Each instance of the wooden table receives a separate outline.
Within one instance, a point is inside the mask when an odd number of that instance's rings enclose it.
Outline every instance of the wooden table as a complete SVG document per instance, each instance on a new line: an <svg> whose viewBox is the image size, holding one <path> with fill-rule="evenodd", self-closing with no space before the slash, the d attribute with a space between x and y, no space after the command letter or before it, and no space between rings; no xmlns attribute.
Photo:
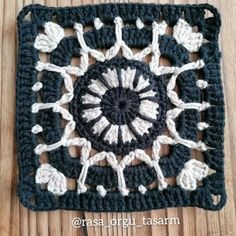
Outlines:
<svg viewBox="0 0 236 236"><path fill-rule="evenodd" d="M224 84L226 107L225 148L225 161L226 183L228 198L227 204L224 209L218 212L205 211L197 208L182 208L158 210L135 213L93 213L70 211L43 212L37 213L28 210L21 205L16 195L17 175L17 160L14 135L15 129L15 89L16 55L17 42L16 35L16 17L21 8L25 5L33 3L38 3L50 6L59 6L88 4L105 2L98 0L93 1L67 0L0 0L0 49L1 53L0 70L1 71L0 78L0 110L0 212L0 235L22 235L26 236L41 235L111 235L162 235L160 236L171 235L206 235L223 236L236 235L235 206L236 173L236 110L236 32L235 28L236 6L236 0L211 0L207 1L217 7L221 13L223 23L220 38L223 55L222 66L222 75ZM75 217L97 219L103 219L105 223L114 218L126 218L135 219L137 224L140 224L143 217L179 217L181 224L173 225L141 226L143 227L131 226L125 228L117 226L111 227L84 227L76 229L72 227L71 221ZM203 0L190 1L186 0L162 0L155 2L168 3L203 3L207 2Z"/></svg>

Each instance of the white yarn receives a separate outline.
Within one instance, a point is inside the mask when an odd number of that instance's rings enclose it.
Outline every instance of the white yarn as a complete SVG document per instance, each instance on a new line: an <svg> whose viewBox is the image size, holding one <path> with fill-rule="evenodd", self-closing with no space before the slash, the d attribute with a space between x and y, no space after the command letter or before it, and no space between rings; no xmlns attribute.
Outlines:
<svg viewBox="0 0 236 236"><path fill-rule="evenodd" d="M87 186L86 188L85 181L86 179L89 166L89 162L87 161L86 160L83 164L83 166L81 170L80 175L77 181L77 193L79 194L83 193L87 191Z"/></svg>
<svg viewBox="0 0 236 236"><path fill-rule="evenodd" d="M208 175L209 167L205 163L198 161L194 159L192 159L185 163L184 167L178 175L176 179L177 180L177 184L183 188L183 189L191 191L195 190L197 187L197 181L200 181Z"/></svg>
<svg viewBox="0 0 236 236"><path fill-rule="evenodd" d="M114 143L118 143L118 133L119 127L118 125L114 125L112 124L110 128L107 132L104 138L104 140L108 141L109 143L110 144Z"/></svg>
<svg viewBox="0 0 236 236"><path fill-rule="evenodd" d="M107 192L103 186L102 185L98 185L96 188L96 189L101 196L104 197L106 196Z"/></svg>
<svg viewBox="0 0 236 236"><path fill-rule="evenodd" d="M140 193L145 194L147 190L147 188L145 186L141 185L140 184L138 188L139 192L142 192Z"/></svg>
<svg viewBox="0 0 236 236"><path fill-rule="evenodd" d="M90 158L89 157L89 153L91 149L91 145L89 141L88 143L86 148L83 147L83 152L81 152L81 164L83 165L81 170L79 178L77 180L77 193L79 194L83 193L87 191L87 188L85 184L86 179L88 171L88 168L92 165L93 165L99 161L103 160L106 156L107 155L105 152L101 152L96 154Z"/></svg>
<svg viewBox="0 0 236 236"><path fill-rule="evenodd" d="M99 18L95 18L94 22L94 26L96 30L98 30L102 28L104 24L103 23Z"/></svg>
<svg viewBox="0 0 236 236"><path fill-rule="evenodd" d="M39 34L36 38L34 45L35 48L42 52L50 52L56 48L64 36L64 30L62 27L55 23L51 22L47 22L44 26L45 34Z"/></svg>
<svg viewBox="0 0 236 236"><path fill-rule="evenodd" d="M142 100L140 103L139 109L139 113L147 117L152 119L156 119L158 113L157 108L160 106L156 103L148 100Z"/></svg>
<svg viewBox="0 0 236 236"><path fill-rule="evenodd" d="M87 87L90 89L94 92L99 94L101 96L105 94L107 90L107 88L98 80L91 80L91 84Z"/></svg>
<svg viewBox="0 0 236 236"><path fill-rule="evenodd" d="M69 137L69 135L74 129L74 125L73 117L70 113L66 108L62 107L62 105L69 103L73 98L73 85L71 77L70 77L65 68L54 65L53 64L37 62L36 69L40 71L45 70L59 72L64 79L64 82L65 88L67 91L59 100L54 103L34 103L32 106L32 112L35 113L39 112L41 110L48 109L52 108L53 112L57 112L61 114L63 119L67 121L69 121L68 122L65 127L64 135L62 136L61 140L56 143L50 145L44 144L39 144L35 149L35 153L37 154L41 154L42 152L49 151L56 149L61 146L66 145L67 139L65 138Z"/></svg>
<svg viewBox="0 0 236 236"><path fill-rule="evenodd" d="M81 57L81 62L80 67L83 72L86 72L88 68L89 64L89 55L90 55L96 59L98 61L102 61L102 63L105 59L105 57L103 53L97 50L91 48L87 46L87 45L84 39L83 34L84 34L83 25L78 23L75 23L74 28L76 32L77 38L81 48L81 53L80 51Z"/></svg>
<svg viewBox="0 0 236 236"><path fill-rule="evenodd" d="M150 54L152 54L151 59L151 61L149 65L150 67L150 69L153 73L159 66L160 53L159 46L159 35L163 35L164 34L167 27L167 23L164 21L163 21L159 23L155 22L153 22L152 27L152 43L145 48L140 52L136 53L133 58L136 60L138 60L143 61L146 56Z"/></svg>
<svg viewBox="0 0 236 236"><path fill-rule="evenodd" d="M107 118L103 116L97 123L96 122L92 128L94 134L99 134L100 136L101 132L111 123L107 120Z"/></svg>
<svg viewBox="0 0 236 236"><path fill-rule="evenodd" d="M122 53L125 58L129 60L133 59L133 53L132 51L126 44L122 39L122 34L123 22L121 18L120 17L116 17L114 21L115 25L115 32L116 40L115 44L111 48L107 50L106 55L106 59L109 60L114 57L118 54L121 49L122 51Z"/></svg>
<svg viewBox="0 0 236 236"><path fill-rule="evenodd" d="M97 104L101 102L101 99L97 97L95 97L87 93L83 96L82 97L83 101L81 102L84 104L88 104L92 103L93 104Z"/></svg>
<svg viewBox="0 0 236 236"><path fill-rule="evenodd" d="M149 80L144 78L142 75L140 75L137 86L135 87L134 91L138 92L145 88L149 86L150 84Z"/></svg>
<svg viewBox="0 0 236 236"><path fill-rule="evenodd" d="M52 109L52 111L60 113L63 119L67 121L61 140L51 145L45 144L38 144L34 153L39 154L57 149L61 146L76 146L81 147L81 159L82 169L79 177L77 181L77 191L79 194L88 191L85 183L87 176L89 167L97 163L98 161L106 159L113 169L117 172L118 184L118 188L122 195L127 195L129 191L126 186L123 170L135 159L142 161L155 170L158 183L158 187L161 191L167 187L162 171L159 166L160 152L161 144L165 144L174 145L179 143L189 148L204 151L210 148L200 141L196 142L195 141L182 139L176 129L175 120L185 109L194 109L200 112L212 106L208 102L196 103L186 103L180 99L175 91L176 81L179 75L183 72L189 70L201 69L204 65L203 59L195 62L191 62L180 67L166 66L159 66L160 55L159 42L159 36L164 34L167 26L166 22L162 21L161 23L153 22L152 27L152 43L145 48L140 52L134 54L122 39L123 20L119 17L114 19L116 43L104 54L97 50L88 47L83 36L84 32L83 25L78 23L74 25L78 41L81 47L81 62L79 67L69 66L61 67L51 63L38 62L35 68L39 71L45 70L59 73L63 77L66 91L59 100L53 103L36 103L32 105L32 112L35 113L45 109ZM93 57L98 61L108 60L118 55L120 50L126 59L133 59L142 61L147 55L152 54L151 61L149 65L152 72L157 76L171 73L173 74L170 79L167 86L167 94L170 100L176 107L168 111L166 121L171 137L163 135L158 136L153 143L152 152L152 158L142 150L137 149L127 155L118 163L114 153L100 152L90 157L91 147L91 143L83 138L70 138L71 133L75 130L75 123L73 117L70 113L63 105L68 104L73 98L73 83L70 75L81 76L87 71L89 64L89 56ZM48 164L42 164L37 171L36 181L39 183L48 183L48 190L58 195L64 194L66 190L66 180L64 175L52 167ZM196 186L196 180L200 180L207 175L208 168L206 164L193 160L191 160L186 163L184 168L177 177L177 183L183 188L190 190L194 190ZM190 25L181 18L173 30L173 35L178 43L182 44L190 52L194 52L198 50L202 43L203 38L201 33L194 33ZM45 35L39 34L36 38L34 47L43 52L50 52L55 49L60 41L64 36L64 31L59 25L49 22L45 24ZM154 119L158 113L158 104L152 102L143 100L140 109L141 114ZM127 68L127 70L121 69L122 86L132 89L135 72L135 69ZM135 118L132 124L140 135L144 135L153 124L139 118ZM108 69L107 73L103 73L103 76L111 87L118 87L119 83L117 73L115 69ZM88 88L103 97L107 89L102 83L97 80L93 80ZM129 142L136 139L130 130L127 125L121 125L121 134L123 142ZM113 125L107 133L105 139L110 143L116 143L118 138L118 131L117 126ZM84 110L83 117L89 121L96 118L101 114L100 108ZM108 124L108 122L104 116L93 128L94 133L101 133ZM138 83L135 89L138 92L142 89L150 85L149 80L140 76ZM101 101L99 98L95 99L87 94L83 96L83 103L91 103L95 104ZM205 89L208 85L207 81L199 80L195 84L201 89ZM106 191L102 185L98 185L96 188L100 195L104 197L106 195ZM99 29L104 25L97 17L94 21L94 28ZM42 88L42 82L36 82L32 88L35 93ZM139 95L141 98L149 96L155 96L155 92L151 90ZM199 122L197 126L199 130L203 130L209 126L206 122ZM144 26L143 22L138 18L136 21L137 28L142 29ZM31 129L33 133L41 132L41 128L36 125ZM137 189L144 195L147 188L141 185Z"/></svg>
<svg viewBox="0 0 236 236"><path fill-rule="evenodd" d="M129 190L126 187L125 179L124 176L123 172L123 168L119 165L116 169L118 178L118 188L120 192L123 196L127 196L129 194Z"/></svg>
<svg viewBox="0 0 236 236"><path fill-rule="evenodd" d="M153 143L152 154L152 164L156 172L157 177L158 181L158 186L159 190L163 190L163 189L167 188L167 183L165 181L164 176L161 169L159 165L160 156L159 155L161 147L160 142L157 140L156 139Z"/></svg>
<svg viewBox="0 0 236 236"><path fill-rule="evenodd" d="M203 37L202 33L195 33L190 25L183 19L179 19L177 23L173 28L173 36L179 44L181 44L190 52L197 52L200 47L201 46L203 41Z"/></svg>
<svg viewBox="0 0 236 236"><path fill-rule="evenodd" d="M198 88L199 87L200 89L204 89L208 87L208 82L204 80L197 80L196 84Z"/></svg>
<svg viewBox="0 0 236 236"><path fill-rule="evenodd" d="M131 69L129 66L126 70L122 69L121 70L121 75L122 87L131 89L132 91L133 89L133 82L135 77L136 71L136 69Z"/></svg>
<svg viewBox="0 0 236 236"><path fill-rule="evenodd" d="M129 191L126 186L124 175L123 171L127 165L130 165L133 160L134 160L135 156L133 152L131 152L131 153L125 156L120 162L119 164L117 160L115 155L110 153L110 154L107 159L108 162L117 173L118 181L118 187L117 187L122 195L125 196L127 196L129 192Z"/></svg>
<svg viewBox="0 0 236 236"><path fill-rule="evenodd" d="M136 25L138 29L142 29L144 26L144 24L140 18L137 18L136 23Z"/></svg>
<svg viewBox="0 0 236 236"><path fill-rule="evenodd" d="M135 157L139 160L143 161L144 162L149 166L153 168L154 168L156 173L159 186L157 187L161 190L165 189L167 187L167 183L166 183L162 172L160 168L158 163L159 161L159 157L160 145L154 144L153 150L155 150L152 156L153 157L153 161L143 150L137 149L136 149L134 153L135 153Z"/></svg>
<svg viewBox="0 0 236 236"><path fill-rule="evenodd" d="M176 142L181 144L191 149L195 149L201 151L205 151L209 149L211 148L209 147L201 141L195 142L191 140L187 140L180 137L179 133L177 132L175 122L171 119L167 118L166 121L167 126L169 131L174 138Z"/></svg>
<svg viewBox="0 0 236 236"><path fill-rule="evenodd" d="M44 152L48 152L56 149L60 147L61 146L65 145L65 143L61 140L55 143L50 145L44 144L39 144L35 147L34 152L39 155Z"/></svg>
<svg viewBox="0 0 236 236"><path fill-rule="evenodd" d="M141 98L148 97L155 97L156 94L157 93L152 90L149 90L149 91L141 93L139 93L139 97Z"/></svg>
<svg viewBox="0 0 236 236"><path fill-rule="evenodd" d="M159 60L161 55L159 47L159 35L163 35L165 32L166 26L167 28L167 23L164 21L162 21L162 22L158 24L159 23L153 22L152 27L153 30L152 33L153 40L152 38L152 43L150 46L152 50L152 54L151 61L149 65L152 72L156 71L159 66Z"/></svg>
<svg viewBox="0 0 236 236"><path fill-rule="evenodd" d="M208 128L209 126L210 125L205 122L200 122L197 124L197 128L201 131Z"/></svg>
<svg viewBox="0 0 236 236"><path fill-rule="evenodd" d="M87 109L83 110L83 117L87 119L87 121L97 118L101 115L101 101L103 96L108 89L104 85L99 79L93 79L89 85L89 88L93 91L98 93L102 97L100 98L89 93L82 96L83 101L81 102L84 104L95 104L99 107L92 109ZM144 79L142 75L138 76L137 85L134 89L133 84L135 77L136 73L136 69L131 69L129 66L125 69L121 69L121 83L121 87L128 88L133 91L138 92L142 90L150 85L149 78ZM147 99L142 99L139 105L139 113L147 118L156 119L158 113L158 109L159 105L155 102L151 101ZM107 72L102 74L102 75L107 84L108 83L111 88L117 88L119 85L118 73L117 73L116 69L108 69ZM149 132L149 128L154 124L141 118L137 117L137 119L134 119L132 124L139 134L140 133L142 135ZM108 130L103 138L106 141L110 144L114 143L118 143L118 132L119 126L114 126L113 123ZM107 126L111 124L104 116L93 125L93 134L100 134ZM128 127L129 126L125 126L121 129L122 131L122 138L124 142L129 141L136 139L132 132ZM155 98L156 93L151 89L138 95L142 98L146 96Z"/></svg>
<svg viewBox="0 0 236 236"><path fill-rule="evenodd" d="M136 140L136 138L133 133L126 124L120 126L121 129L122 139L124 143L129 142L133 141L131 140Z"/></svg>
<svg viewBox="0 0 236 236"><path fill-rule="evenodd" d="M118 77L116 69L112 69L112 70L109 68L108 67L107 73L104 73L102 74L103 76L106 80L106 81L110 87L115 88L119 87L119 84ZM123 78L122 81L123 83ZM101 93L100 95L102 95Z"/></svg>
<svg viewBox="0 0 236 236"><path fill-rule="evenodd" d="M131 123L132 125L139 135L144 135L145 133L149 133L149 130L148 132L149 128L151 128L153 125L154 124L150 122L142 119L138 117L135 117L133 121Z"/></svg>
<svg viewBox="0 0 236 236"><path fill-rule="evenodd" d="M183 67L172 67L171 69L173 72L173 74L168 83L167 87L167 91L173 90L175 88L176 84L176 80L179 75L183 72L185 71L197 69L202 69L200 68L204 67L204 63L203 60L198 60L195 62L191 62L182 66Z"/></svg>
<svg viewBox="0 0 236 236"><path fill-rule="evenodd" d="M41 126L37 124L38 125L33 126L31 130L32 133L36 134L42 132L43 130L42 126Z"/></svg>
<svg viewBox="0 0 236 236"><path fill-rule="evenodd" d="M102 113L101 108L99 107L95 108L93 108L84 110L82 117L88 122L95 119L101 115Z"/></svg>
<svg viewBox="0 0 236 236"><path fill-rule="evenodd" d="M81 47L82 54L89 54L95 58L96 58L97 61L104 61L105 59L104 55L103 53L98 51L99 50L92 49L86 45L86 43L83 36L84 32L83 31L83 25L81 24L75 23L74 28L75 28L78 41ZM83 69L85 69L84 67ZM87 68L86 69L87 71Z"/></svg>
<svg viewBox="0 0 236 236"><path fill-rule="evenodd" d="M43 164L41 164L39 168L37 170L35 180L37 184L47 184L47 189L54 194L59 196L64 194L67 190L67 187L66 178L62 173L58 171L49 164L45 163Z"/></svg>
<svg viewBox="0 0 236 236"><path fill-rule="evenodd" d="M146 56L152 53L152 49L150 45L149 46L143 49L139 52L137 52L137 53L133 55L133 58L134 60L143 61Z"/></svg>
<svg viewBox="0 0 236 236"><path fill-rule="evenodd" d="M36 92L40 90L43 86L43 84L42 83L38 81L39 82L37 82L32 86L32 90Z"/></svg>
<svg viewBox="0 0 236 236"><path fill-rule="evenodd" d="M157 137L156 141L160 143L161 144L166 144L173 145L177 144L177 141L170 137L165 135L161 135Z"/></svg>
<svg viewBox="0 0 236 236"><path fill-rule="evenodd" d="M69 73L67 74L78 76L82 76L84 73L80 68L72 66L67 66L61 67L51 63L44 63L40 61L38 61L36 65L36 69L41 72L41 71L45 70L47 71L58 72L58 73L62 74Z"/></svg>

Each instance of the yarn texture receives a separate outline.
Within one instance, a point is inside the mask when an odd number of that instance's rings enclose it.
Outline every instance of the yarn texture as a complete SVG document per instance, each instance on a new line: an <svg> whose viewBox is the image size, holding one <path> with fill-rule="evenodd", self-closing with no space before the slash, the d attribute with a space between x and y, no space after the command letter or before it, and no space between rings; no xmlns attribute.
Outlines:
<svg viewBox="0 0 236 236"><path fill-rule="evenodd" d="M19 44L18 55L16 115L18 159L20 171L19 176L18 195L24 206L36 211L44 211L62 209L100 212L115 211L140 211L170 207L196 206L208 210L220 210L226 202L226 196L224 178L224 102L222 85L220 75L220 53L218 43L218 38L221 22L219 12L212 6L207 4L193 5L167 5L127 3L123 4L105 4L74 7L56 8L37 5L30 5L23 8L18 17L18 28ZM69 186L70 179L76 183L74 189ZM168 61L168 65L162 64L163 57ZM168 152L163 154L164 147L168 145ZM73 35L68 35L67 28L72 30ZM73 64L73 59L77 59L77 64ZM76 149L76 156L71 152ZM207 12L212 13L209 18Z"/></svg>

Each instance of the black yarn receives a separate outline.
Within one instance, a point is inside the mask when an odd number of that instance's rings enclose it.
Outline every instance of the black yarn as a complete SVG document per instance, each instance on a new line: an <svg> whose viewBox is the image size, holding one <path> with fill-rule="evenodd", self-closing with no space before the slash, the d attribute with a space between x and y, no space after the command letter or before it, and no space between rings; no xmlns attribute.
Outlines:
<svg viewBox="0 0 236 236"><path fill-rule="evenodd" d="M130 122L135 118L138 113L138 109L140 104L139 98L137 93L129 89L125 89L125 88L120 87L118 88L114 88L105 93L102 101L101 102L101 109L109 121L113 124L122 125L122 124L126 124Z"/></svg>
<svg viewBox="0 0 236 236"><path fill-rule="evenodd" d="M151 145L155 138L162 132L165 127L165 120L167 108L167 98L165 86L162 78L154 76L150 71L147 65L141 62L117 58L93 65L89 69L84 76L80 77L75 84L74 98L70 104L70 110L73 115L78 133L92 142L92 146L99 151L111 151L118 155L124 155L138 148L140 149L144 149ZM83 103L82 96L86 94L88 90L87 86L91 83L90 81L101 77L102 73L106 73L108 68L112 69L116 68L121 69L126 69L129 67L132 69L136 69L136 79L142 74L144 78L148 78L151 84L151 89L156 92L155 100L159 105L157 119L152 121L153 125L149 130L149 134L139 135L131 123L135 117L137 117L141 115L138 110L140 102L138 94L131 90L125 90L122 86L115 89L109 89L102 99L101 104L101 110L103 111L103 115L112 123L118 125L123 124L127 124L134 134L137 140L133 140L125 143L119 141L118 144L110 144L101 138L101 135L94 134L92 130L93 126L101 117L88 123L82 116L85 109L91 108L94 104L85 105ZM124 114L119 107L114 106L119 104L122 101L131 109ZM108 130L105 129L103 135L105 135ZM108 110L112 107L112 110ZM123 91L124 95L121 94Z"/></svg>
<svg viewBox="0 0 236 236"><path fill-rule="evenodd" d="M219 210L224 206L226 199L224 180L224 153L223 149L224 109L223 91L220 76L218 37L220 25L220 16L216 9L208 4L194 5L171 5L139 4L133 3L131 4L103 4L99 5L63 8L54 8L37 5L30 5L25 7L18 16L18 26L19 44L18 57L16 114L18 157L20 171L19 176L18 194L22 203L27 207L36 211L63 209L95 211L141 211L168 207L195 206L211 210ZM79 22L85 25L92 25L95 18L100 18L106 25L99 30L92 30L83 34L87 45L92 48L109 48L114 44L115 40L113 21L116 16L120 16L125 23L134 24L138 16L145 24L149 25L155 20L166 20L169 26L175 25L178 19L183 16L193 26L198 26L199 30L209 42L202 45L198 54L204 60L205 65L200 71L202 78L207 81L210 86L201 93L195 85L197 79L194 71L187 71L181 74L177 81L180 97L184 102L190 102L204 100L213 105L204 112L205 120L209 124L209 128L203 131L203 142L214 148L203 153L205 163L216 172L203 179L202 184L195 191L187 192L177 186L170 186L161 192L157 188L148 190L144 196L136 189L124 198L118 191L110 192L103 198L93 188L100 184L107 188L117 187L117 177L115 171L109 166L90 166L85 184L92 186L91 190L79 195L76 191L68 190L63 196L57 197L35 184L35 173L40 164L34 149L38 143L36 136L31 133L31 128L38 123L44 128L42 135L45 142L49 144L59 140L63 132L60 115L49 110L40 111L37 115L31 112L31 105L37 101L37 95L31 89L37 80L37 72L34 66L39 59L38 52L33 46L34 41L38 33L38 28L42 27L44 23L53 19L63 27L73 27L74 22ZM176 176L183 167L184 163L191 158L191 151L179 143L171 147L169 154L160 158L160 166L165 177ZM68 177L78 178L81 168L80 160L71 157L66 147L61 147L49 153L50 164ZM189 62L189 56L187 50L176 42L172 37L165 35L160 37L160 50L162 55L168 58L172 65L180 66ZM127 167L124 171L125 180L128 188L137 189L140 184L147 185L153 182L156 178L155 172L143 163ZM56 49L51 53L50 62L62 66L68 66L73 56L79 56L80 46L74 36L62 40ZM43 75L43 87L40 92L42 102L53 102L60 98L63 79L59 74L45 71ZM177 121L177 128L181 137L188 139L197 140L197 132L196 124L200 121L199 112L188 110L183 112ZM151 29L146 27L140 31L132 25L123 29L122 34L123 39L129 47L143 48L151 42ZM166 97L165 93L159 91L168 79L169 75L155 77L155 87L159 95L158 101L165 101ZM164 110L169 109L170 104L166 101L162 104L163 113L160 118L164 117ZM212 194L221 196L219 203L214 204ZM205 10L209 10L214 16L205 18ZM143 143L143 148L151 145L151 140ZM31 15L31 21L24 19L29 11ZM141 65L140 71L147 70L147 66ZM130 67L135 64L140 62L130 62ZM149 139L144 136L140 142ZM124 149L116 152L123 153Z"/></svg>

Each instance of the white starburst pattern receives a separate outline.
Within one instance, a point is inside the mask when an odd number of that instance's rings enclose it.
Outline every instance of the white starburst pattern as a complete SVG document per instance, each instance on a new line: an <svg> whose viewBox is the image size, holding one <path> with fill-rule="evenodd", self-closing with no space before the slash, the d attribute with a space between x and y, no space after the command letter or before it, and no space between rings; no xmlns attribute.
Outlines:
<svg viewBox="0 0 236 236"><path fill-rule="evenodd" d="M58 142L51 144L38 144L35 148L35 153L39 155L44 152L49 152L63 146L67 147L72 146L76 146L81 148L81 155L80 160L82 167L77 183L77 189L78 195L87 191L86 182L89 167L96 164L102 160L106 160L117 173L118 183L117 187L123 196L129 195L129 190L126 186L123 170L135 159L142 161L155 170L157 179L159 191L168 187L159 164L161 144L167 144L172 145L181 144L191 149L195 149L201 151L205 151L211 148L201 141L196 142L192 140L188 140L181 137L177 130L175 122L182 112L186 110L193 109L200 112L208 109L211 105L204 101L201 103L196 102L186 103L180 98L175 90L177 78L185 71L202 69L204 66L204 61L200 59L194 62L191 62L179 67L175 66L161 66L159 62L161 54L159 46L159 37L165 34L167 24L165 21L152 23L152 43L137 53L134 53L122 38L122 31L124 27L123 21L119 16L114 19L115 34L116 40L115 44L104 53L98 50L89 47L84 38L84 30L82 24L76 23L74 27L81 50L81 62L79 68L71 65L62 67L51 63L46 63L39 61L36 66L37 71L49 71L59 73L63 78L66 91L59 100L52 103L34 103L32 106L32 112L37 114L40 110L51 109L56 113L60 113L62 117L66 122L63 135ZM118 161L114 153L102 151L92 156L90 154L92 148L90 141L85 138L75 137L70 137L75 128L76 124L72 115L64 105L69 104L72 100L74 96L74 90L71 75L80 76L85 74L89 67L89 57L93 57L97 61L102 62L116 57L121 52L124 59L130 60L143 61L146 56L150 55L151 59L149 65L150 71L157 76L168 74L172 74L167 84L166 91L168 97L174 108L167 111L166 116L166 125L170 133L170 137L165 135L160 135L153 141L152 150L152 154L150 157L144 150L138 149L132 151L123 157L121 161ZM192 28L184 19L180 19L173 28L173 38L190 52L197 52L203 42L203 38L202 34L193 32ZM56 194L61 195L66 192L66 184L64 175L56 170L48 164L43 164L39 167L36 176L37 183L49 183L48 190ZM55 49L63 37L65 37L63 28L55 23L49 22L45 24L45 35L40 34L36 39L34 47L42 52L50 52ZM187 190L192 190L196 189L196 180L204 178L207 174L207 167L198 161L194 161L186 165L177 178L177 184ZM136 88L133 87L133 82L135 71L130 68L122 71L123 87L139 91L143 88L145 83L150 83L145 78L139 77L140 82ZM139 108L140 113L153 119L155 119L158 112L158 103L151 102L147 100L143 100ZM103 75L110 87L118 87L117 72L114 68ZM132 123L139 131L140 135L147 133L152 123L136 119ZM118 141L118 127L113 125L107 133L105 138L110 144ZM101 109L99 107L84 111L83 115L88 121L97 117L101 114ZM93 127L94 133L101 133L109 123L104 116ZM96 92L102 97L107 90L99 81L94 80L90 86ZM127 126L123 125L121 128L123 132L123 142L134 140L136 138ZM102 99L86 94L82 97L85 103L100 103ZM97 17L94 23L97 31L106 25ZM31 129L35 135L44 130L38 123ZM44 86L41 82L37 82L31 89L36 93ZM197 82L198 89L204 89L208 86L207 82L203 80ZM107 191L102 185L98 185L97 190L101 196L105 196ZM136 22L137 28L141 30L146 25L138 18ZM199 130L208 129L208 124L201 121L198 125ZM150 89L144 92L153 98L156 92ZM140 185L139 190L143 195L147 190L145 186ZM198 175L198 171L202 171L204 168L204 173ZM47 174L42 178L42 172ZM139 96L145 96L142 92ZM190 173L194 168L194 174Z"/></svg>

